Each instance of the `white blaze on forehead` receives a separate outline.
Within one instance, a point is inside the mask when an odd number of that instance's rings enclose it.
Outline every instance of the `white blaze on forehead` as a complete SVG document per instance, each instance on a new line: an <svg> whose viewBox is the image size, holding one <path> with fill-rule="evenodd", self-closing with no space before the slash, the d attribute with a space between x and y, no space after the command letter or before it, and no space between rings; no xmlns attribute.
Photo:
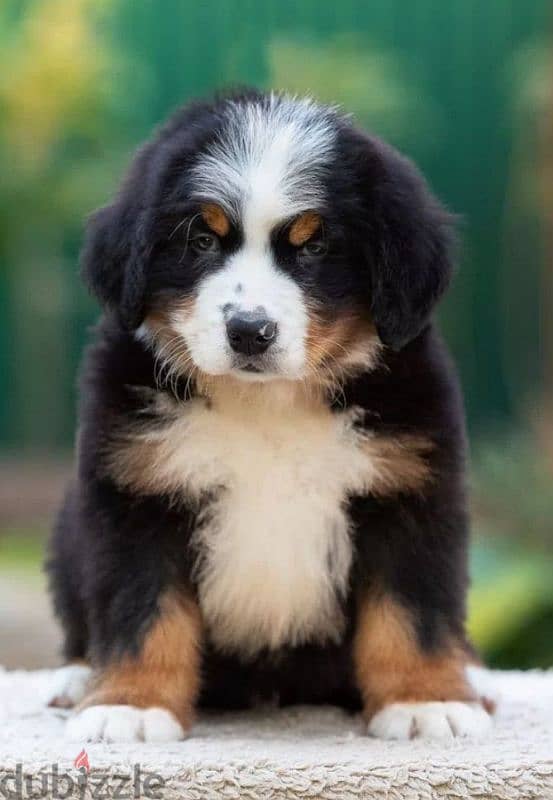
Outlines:
<svg viewBox="0 0 553 800"><path fill-rule="evenodd" d="M226 335L224 307L250 312L260 308L278 326L278 336L267 357L272 365L268 370L295 379L302 376L305 365L305 344L308 320L303 293L295 281L277 268L269 248L270 234L276 225L304 211L320 208L325 199L325 177L332 163L339 116L335 110L317 105L309 99L298 99L273 94L248 101L228 101L223 109L224 121L215 141L199 158L191 173L194 189L193 194L199 202L216 204L243 230L244 240L240 248L229 257L221 269L205 277L198 287L194 311L183 320L174 320L174 328L185 338L195 365L209 374L222 374L232 369L233 357Z"/></svg>
<svg viewBox="0 0 553 800"><path fill-rule="evenodd" d="M241 222L249 244L260 244L266 241L268 233L276 223L304 210L319 207L324 200L324 177L332 159L336 130L337 114L335 110L319 106L309 99L298 99L273 94L258 100L246 102L230 101L227 107L227 120L217 140L200 159L191 172L198 198L211 199L224 207L230 215Z"/></svg>

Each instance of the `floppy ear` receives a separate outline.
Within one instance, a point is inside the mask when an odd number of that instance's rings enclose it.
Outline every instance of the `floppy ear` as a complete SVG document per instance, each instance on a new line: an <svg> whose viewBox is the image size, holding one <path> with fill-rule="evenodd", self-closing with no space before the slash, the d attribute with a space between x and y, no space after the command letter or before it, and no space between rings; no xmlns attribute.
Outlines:
<svg viewBox="0 0 553 800"><path fill-rule="evenodd" d="M132 331L140 325L144 317L147 282L147 268L153 247L152 228L155 222L154 209L160 204L168 184L178 176L182 179L184 168L202 140L202 126L195 124L202 114L212 114L210 104L192 103L176 111L164 126L156 131L151 139L137 151L115 201L111 204L100 209L89 218L81 260L82 276L91 290L104 305L116 314L122 326Z"/></svg>
<svg viewBox="0 0 553 800"><path fill-rule="evenodd" d="M88 220L85 241L81 256L81 272L86 283L99 300L109 309L115 312L122 326L128 329L135 329L142 322L146 277L146 263L147 249L144 244L144 213L133 208L123 208L121 200L113 204L99 209Z"/></svg>
<svg viewBox="0 0 553 800"><path fill-rule="evenodd" d="M371 214L373 218L371 241L371 313L382 342L398 351L424 328L434 307L448 286L452 273L453 218L430 193L423 178L409 161L390 149L383 147L381 155L384 172L371 193Z"/></svg>
<svg viewBox="0 0 553 800"><path fill-rule="evenodd" d="M150 252L148 244L147 227L149 223L147 208L151 204L149 170L156 142L144 145L136 154L114 202L98 210L89 217L86 228L84 245L80 257L81 273L85 282L102 304L115 313L123 327L130 330L137 328L143 320L146 283L146 267Z"/></svg>

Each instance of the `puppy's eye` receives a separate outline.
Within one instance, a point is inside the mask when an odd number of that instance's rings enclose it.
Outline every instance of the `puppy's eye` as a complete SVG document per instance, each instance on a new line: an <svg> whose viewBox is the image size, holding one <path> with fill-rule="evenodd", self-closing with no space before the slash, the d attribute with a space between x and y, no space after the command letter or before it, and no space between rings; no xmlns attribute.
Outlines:
<svg viewBox="0 0 553 800"><path fill-rule="evenodd" d="M214 234L202 233L195 236L192 240L193 247L199 252L217 252L219 249L219 240Z"/></svg>
<svg viewBox="0 0 553 800"><path fill-rule="evenodd" d="M327 253L327 247L326 243L322 240L312 240L305 243L301 249L300 254L313 257L320 257Z"/></svg>

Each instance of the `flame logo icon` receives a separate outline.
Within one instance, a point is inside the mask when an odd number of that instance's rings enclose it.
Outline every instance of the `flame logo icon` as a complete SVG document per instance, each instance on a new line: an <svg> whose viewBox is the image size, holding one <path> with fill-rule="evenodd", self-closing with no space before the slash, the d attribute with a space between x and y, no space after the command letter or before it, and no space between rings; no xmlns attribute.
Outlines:
<svg viewBox="0 0 553 800"><path fill-rule="evenodd" d="M86 751L84 747L74 760L74 766L78 769L83 768L88 773L90 770L90 766L88 756Z"/></svg>

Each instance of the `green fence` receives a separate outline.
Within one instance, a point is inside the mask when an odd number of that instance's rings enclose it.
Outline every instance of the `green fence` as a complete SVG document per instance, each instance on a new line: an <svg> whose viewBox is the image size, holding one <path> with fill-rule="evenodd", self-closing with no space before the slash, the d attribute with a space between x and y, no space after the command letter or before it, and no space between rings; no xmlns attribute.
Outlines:
<svg viewBox="0 0 553 800"><path fill-rule="evenodd" d="M186 99L229 84L253 84L310 93L325 100L343 103L363 124L386 137L416 159L448 206L462 216L462 268L442 313L443 326L462 373L473 428L518 420L539 388L541 370L539 294L543 256L540 248L542 219L539 202L540 144L538 135L549 53L549 2L545 0L419 0L410 3L403 0L250 0L130 0L95 3L90 0L7 1L0 12L0 257L0 448L12 450L62 450L70 443L74 424L74 378L80 353L96 309L77 281L76 261L85 213L109 197L135 145L173 108Z"/></svg>

